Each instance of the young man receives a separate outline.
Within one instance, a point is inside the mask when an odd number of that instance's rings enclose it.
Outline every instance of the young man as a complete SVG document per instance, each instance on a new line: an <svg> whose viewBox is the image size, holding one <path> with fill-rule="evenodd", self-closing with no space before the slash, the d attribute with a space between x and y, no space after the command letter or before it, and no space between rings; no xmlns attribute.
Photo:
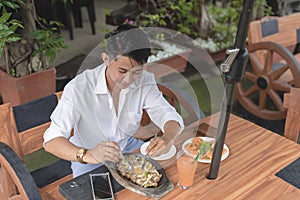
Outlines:
<svg viewBox="0 0 300 200"><path fill-rule="evenodd" d="M51 124L44 134L44 146L45 150L61 158L72 161L72 168L74 177L92 170L106 161L115 162L119 161L120 151L132 151L138 148L144 143L133 136L139 126L142 115L142 109L145 109L154 123L163 131L163 136L153 139L147 149L149 156L158 155L168 151L177 134L181 132L184 127L182 118L170 104L166 101L157 87L153 74L143 70L143 66L147 61L150 54L150 43L145 33L137 27L126 24L119 27L107 35L105 43L106 47L105 51L101 55L104 63L96 68L91 70L87 70L76 77L66 85L61 99L51 116ZM75 134L71 137L72 128Z"/></svg>

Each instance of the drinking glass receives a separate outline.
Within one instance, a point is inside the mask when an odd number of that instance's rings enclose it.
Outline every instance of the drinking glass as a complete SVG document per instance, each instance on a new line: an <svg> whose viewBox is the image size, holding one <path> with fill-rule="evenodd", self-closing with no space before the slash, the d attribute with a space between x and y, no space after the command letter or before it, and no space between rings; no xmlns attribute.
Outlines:
<svg viewBox="0 0 300 200"><path fill-rule="evenodd" d="M194 178L198 162L199 161L194 161L194 158L188 155L182 150L177 153L177 158L178 184L179 188L184 189L188 189L192 187L193 186Z"/></svg>

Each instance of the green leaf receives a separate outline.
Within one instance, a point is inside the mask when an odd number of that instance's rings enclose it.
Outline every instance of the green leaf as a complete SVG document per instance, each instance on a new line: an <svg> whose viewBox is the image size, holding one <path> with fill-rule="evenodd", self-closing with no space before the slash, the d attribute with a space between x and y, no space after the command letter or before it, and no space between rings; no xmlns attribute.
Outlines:
<svg viewBox="0 0 300 200"><path fill-rule="evenodd" d="M15 32L17 28L23 28L23 26L21 24L17 23L12 23L12 25L8 28L12 31Z"/></svg>
<svg viewBox="0 0 300 200"><path fill-rule="evenodd" d="M15 42L21 39L21 37L17 36L13 36L11 37L6 41L9 42Z"/></svg>
<svg viewBox="0 0 300 200"><path fill-rule="evenodd" d="M10 0L11 1L7 1L5 0L0 3L0 8L5 6L15 10L19 8L19 4Z"/></svg>
<svg viewBox="0 0 300 200"><path fill-rule="evenodd" d="M6 13L2 13L2 15L0 19L0 23L7 23L7 22L11 16L12 13L10 13L4 12Z"/></svg>
<svg viewBox="0 0 300 200"><path fill-rule="evenodd" d="M64 27L64 25L62 23L55 20L50 20L49 23L51 25L55 25L59 27Z"/></svg>
<svg viewBox="0 0 300 200"><path fill-rule="evenodd" d="M13 32L7 29L8 30L4 30L0 32L0 38L6 38L13 33Z"/></svg>
<svg viewBox="0 0 300 200"><path fill-rule="evenodd" d="M43 53L44 57L46 57L50 59L50 62L53 62L55 59L58 52L60 52L60 49L63 48L68 48L66 47L68 46L64 45L64 41L62 35L53 30L53 28L49 29L43 30L37 30L33 32L32 31L29 35L39 42L39 46L40 48L33 52L36 54Z"/></svg>

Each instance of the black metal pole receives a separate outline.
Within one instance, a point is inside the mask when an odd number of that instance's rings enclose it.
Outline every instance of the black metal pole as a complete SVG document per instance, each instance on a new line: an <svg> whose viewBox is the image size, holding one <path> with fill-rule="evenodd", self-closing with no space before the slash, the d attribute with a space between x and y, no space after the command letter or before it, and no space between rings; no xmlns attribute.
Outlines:
<svg viewBox="0 0 300 200"><path fill-rule="evenodd" d="M207 178L212 180L217 178L224 144L230 115L232 108L233 97L235 88L235 83L241 80L243 76L245 68L248 58L248 53L245 47L249 24L250 24L251 18L254 2L254 0L244 0L243 5L243 9L241 13L236 36L235 41L234 48L240 49L239 53L234 61L230 71L226 73L224 73L225 83L226 92L223 99L218 127L217 131L216 142L214 149L212 160Z"/></svg>

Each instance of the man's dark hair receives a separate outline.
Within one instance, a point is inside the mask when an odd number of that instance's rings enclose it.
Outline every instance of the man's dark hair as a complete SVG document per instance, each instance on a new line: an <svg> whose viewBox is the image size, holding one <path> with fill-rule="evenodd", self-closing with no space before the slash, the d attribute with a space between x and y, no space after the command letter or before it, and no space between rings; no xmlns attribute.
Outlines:
<svg viewBox="0 0 300 200"><path fill-rule="evenodd" d="M114 59L119 55L127 56L135 60L140 64L146 63L149 56L150 56L151 50L150 42L145 32L140 28L136 26L128 24L122 24L115 29L109 33L105 35L106 43L105 42L106 47L106 51L110 57Z"/></svg>

